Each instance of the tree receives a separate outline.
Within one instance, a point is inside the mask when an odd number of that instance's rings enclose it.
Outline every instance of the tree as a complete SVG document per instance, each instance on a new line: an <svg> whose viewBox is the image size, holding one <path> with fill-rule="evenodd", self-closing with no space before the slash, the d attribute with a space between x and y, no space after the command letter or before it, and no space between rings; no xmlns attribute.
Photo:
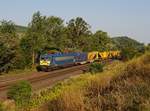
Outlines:
<svg viewBox="0 0 150 111"><path fill-rule="evenodd" d="M1 22L0 35L0 72L7 72L12 69L19 66L16 65L18 65L17 62L18 62L20 58L18 58L20 54L18 53L19 47L19 43L18 39L16 35L16 31L14 27L15 27L14 23L10 22L11 21L6 22L8 21L3 21Z"/></svg>
<svg viewBox="0 0 150 111"><path fill-rule="evenodd" d="M64 30L65 32L64 27L63 21L62 19L58 17L50 16L51 17L47 17L45 20L44 29L44 34L45 34L44 36L46 40L47 44L46 42L46 47L50 47L48 48L52 47L59 48L63 48L64 46L63 47L64 39L65 39L64 36Z"/></svg>
<svg viewBox="0 0 150 111"><path fill-rule="evenodd" d="M83 39L89 36L91 33L89 29L90 27L86 21L79 17L75 18L77 19L71 19L68 24L67 27L68 40L69 38L71 42L68 46L71 46L69 47L74 49L78 49L82 50L80 48L84 46L83 42L85 41L81 41L80 37L81 38L82 36L82 40Z"/></svg>
<svg viewBox="0 0 150 111"><path fill-rule="evenodd" d="M27 32L25 36L21 41L21 45L23 49L29 51L29 55L31 51L32 61L33 66L35 63L35 59L37 55L38 52L42 50L42 49L45 45L46 42L45 42L43 31L44 33L44 24L43 26L45 18L44 16L41 16L40 12L37 12L33 14L33 17L31 23L29 24ZM27 48L31 47L30 48L30 49Z"/></svg>
<svg viewBox="0 0 150 111"><path fill-rule="evenodd" d="M21 61L24 63L25 67L31 68L32 64L32 50L31 49L32 45L30 39L28 37L24 36L21 40L20 42L20 46L21 50L20 52L23 56L25 58Z"/></svg>
<svg viewBox="0 0 150 111"><path fill-rule="evenodd" d="M38 54L42 52L43 50L48 49L52 47L59 48L64 48L64 44L65 36L63 36L64 34L64 27L63 20L61 18L52 16L48 17L44 16L41 16L40 12L36 12L33 16L32 20L28 27L29 27L25 36L21 41L21 45L22 49L24 52L25 53L27 52L28 57L27 58L28 60L26 61L30 60L32 55L32 63L34 66L35 62L35 61L38 56Z"/></svg>
<svg viewBox="0 0 150 111"><path fill-rule="evenodd" d="M107 33L100 30L99 31L95 31L97 32L93 35L92 39L92 43L93 41L91 48L92 46L92 50L98 51L102 51L111 50L112 47L114 47L112 43L110 38L109 37Z"/></svg>
<svg viewBox="0 0 150 111"><path fill-rule="evenodd" d="M12 21L8 21L4 20L0 22L1 26L0 27L0 32L3 34L10 34L15 35L16 33L15 25Z"/></svg>

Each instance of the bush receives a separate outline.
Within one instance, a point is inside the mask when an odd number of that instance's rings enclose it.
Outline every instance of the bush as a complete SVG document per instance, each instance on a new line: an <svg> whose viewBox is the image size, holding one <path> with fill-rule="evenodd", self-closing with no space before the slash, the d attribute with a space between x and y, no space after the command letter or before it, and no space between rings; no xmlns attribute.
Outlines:
<svg viewBox="0 0 150 111"><path fill-rule="evenodd" d="M106 111L106 110L113 111L150 111L150 87L149 89L150 84L149 79L150 81L150 67L149 69L150 63L150 55L148 54L137 59L133 59L133 60L126 63L122 66L118 66L117 69L115 68L110 72L104 72L105 74L110 73L110 76L108 76L105 80L104 78L102 79L98 78L93 80L87 87L86 95L88 95L87 98L89 98L87 102L90 103L91 107L93 107L93 110L96 106L97 108L97 110ZM110 77L112 73L115 75L110 78ZM104 80L104 85L103 83Z"/></svg>
<svg viewBox="0 0 150 111"><path fill-rule="evenodd" d="M22 81L12 86L9 90L7 94L8 98L13 99L16 103L16 105L20 107L21 106L22 107L28 105L29 101L31 96L32 90L30 83L26 81Z"/></svg>
<svg viewBox="0 0 150 111"><path fill-rule="evenodd" d="M0 111L4 111L3 108L3 106L1 102L0 103Z"/></svg>
<svg viewBox="0 0 150 111"><path fill-rule="evenodd" d="M93 74L95 73L102 72L103 72L103 69L104 65L100 63L92 63L89 67L89 72Z"/></svg>

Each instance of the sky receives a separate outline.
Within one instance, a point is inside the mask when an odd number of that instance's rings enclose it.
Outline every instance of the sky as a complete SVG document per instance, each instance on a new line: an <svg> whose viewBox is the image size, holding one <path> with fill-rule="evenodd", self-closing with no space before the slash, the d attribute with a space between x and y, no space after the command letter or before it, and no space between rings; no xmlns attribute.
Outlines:
<svg viewBox="0 0 150 111"><path fill-rule="evenodd" d="M77 17L81 17L89 24L90 24L92 32L94 32L97 30L102 30L106 32L111 36L109 37L122 36L128 36L139 41L143 43L150 43L150 0L0 0L0 20L12 20L15 24L20 25L27 26L30 21L31 21L33 13L40 11L42 15L51 16L56 16L60 17L66 22L73 18Z"/></svg>

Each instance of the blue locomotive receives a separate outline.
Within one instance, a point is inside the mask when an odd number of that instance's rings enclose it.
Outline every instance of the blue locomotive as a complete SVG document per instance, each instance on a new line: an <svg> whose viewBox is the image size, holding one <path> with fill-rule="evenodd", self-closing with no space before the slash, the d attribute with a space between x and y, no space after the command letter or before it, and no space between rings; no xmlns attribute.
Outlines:
<svg viewBox="0 0 150 111"><path fill-rule="evenodd" d="M40 56L40 66L38 67L37 68L38 71L49 71L53 69L59 68L60 67L64 67L77 64L82 64L86 63L87 59L87 53L73 52L66 53L62 53L58 52L59 53L49 54L44 54Z"/></svg>

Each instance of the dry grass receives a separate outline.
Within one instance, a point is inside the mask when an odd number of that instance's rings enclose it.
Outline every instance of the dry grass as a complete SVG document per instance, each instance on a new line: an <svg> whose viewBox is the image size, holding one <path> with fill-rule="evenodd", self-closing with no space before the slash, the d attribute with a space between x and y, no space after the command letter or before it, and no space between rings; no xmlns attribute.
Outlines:
<svg viewBox="0 0 150 111"><path fill-rule="evenodd" d="M1 102L0 111L16 111L16 109L15 102L13 100L10 100L6 101L2 103Z"/></svg>
<svg viewBox="0 0 150 111"><path fill-rule="evenodd" d="M82 97L85 97L81 94L83 94L81 90L72 88L68 88L67 90L63 91L59 98L57 98L54 102L53 100L51 104L50 102L49 109L49 110L58 111L63 111L64 108L65 110L66 111L84 111L84 98Z"/></svg>
<svg viewBox="0 0 150 111"><path fill-rule="evenodd" d="M110 68L102 73L94 76L87 82L86 86L79 88L69 88L61 93L61 96L58 97L54 100L49 103L49 111L150 111L150 54L147 54L137 59L135 59L127 63L120 63L114 67L110 66L112 69Z"/></svg>

